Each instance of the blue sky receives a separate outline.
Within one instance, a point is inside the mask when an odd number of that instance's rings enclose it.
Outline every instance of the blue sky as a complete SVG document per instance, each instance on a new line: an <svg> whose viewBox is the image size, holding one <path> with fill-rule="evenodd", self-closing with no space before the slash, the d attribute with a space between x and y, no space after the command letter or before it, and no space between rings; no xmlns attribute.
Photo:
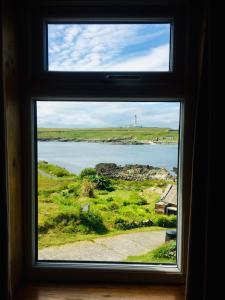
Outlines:
<svg viewBox="0 0 225 300"><path fill-rule="evenodd" d="M134 116L136 113L139 124L145 127L167 127L175 129L179 128L179 116L180 104L176 102L117 102L74 102L62 101L58 102L54 101L37 101L37 117L38 127L57 128L92 128L115 127L125 127L134 123Z"/></svg>
<svg viewBox="0 0 225 300"><path fill-rule="evenodd" d="M170 24L76 24L48 24L48 31L49 70L54 71L168 71L169 67L169 54Z"/></svg>
<svg viewBox="0 0 225 300"><path fill-rule="evenodd" d="M93 25L81 24L48 24L49 70L56 71L168 71L169 67L169 54L170 24L97 24ZM101 102L90 103L78 102L38 102L37 106L38 110L38 127L84 128L91 127L110 127L127 126L133 123L134 114L137 114L138 119L142 126L149 126L178 128L179 114L179 103L139 103L135 102L131 103Z"/></svg>

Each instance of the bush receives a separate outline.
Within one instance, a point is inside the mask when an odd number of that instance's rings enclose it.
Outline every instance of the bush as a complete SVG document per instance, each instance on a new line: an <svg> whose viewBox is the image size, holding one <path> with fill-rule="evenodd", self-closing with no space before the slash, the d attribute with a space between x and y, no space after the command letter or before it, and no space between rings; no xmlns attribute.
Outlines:
<svg viewBox="0 0 225 300"><path fill-rule="evenodd" d="M153 224L153 223L150 219L146 220L137 221L133 220L129 220L121 218L117 218L115 222L115 227L122 230L127 230L135 228L145 227L152 226Z"/></svg>
<svg viewBox="0 0 225 300"><path fill-rule="evenodd" d="M163 215L156 215L156 217L154 219L154 225L157 226L163 227L170 228L176 227L176 223L177 219L175 215L169 215L171 216Z"/></svg>
<svg viewBox="0 0 225 300"><path fill-rule="evenodd" d="M102 233L106 233L107 229L103 223L102 217L96 213L92 211L86 212L81 211L79 205L73 209L71 207L70 209L66 208L58 214L56 211L56 214L45 219L44 222L40 222L38 226L38 232L41 234L46 234L50 230L56 230L56 232L74 233L78 232L87 233L95 232L100 234Z"/></svg>
<svg viewBox="0 0 225 300"><path fill-rule="evenodd" d="M109 205L109 210L117 210L119 207L120 206L116 203L114 202Z"/></svg>
<svg viewBox="0 0 225 300"><path fill-rule="evenodd" d="M142 199L138 199L136 202L136 205L144 205L148 204L148 201L146 199L140 198Z"/></svg>
<svg viewBox="0 0 225 300"><path fill-rule="evenodd" d="M76 228L76 225L80 217L80 209L79 207L75 207L72 211L71 208L70 208L55 214L55 215L50 216L43 221L45 222L40 222L38 225L38 232L41 233L46 233L51 229L60 228L62 231L65 227L70 226L70 228Z"/></svg>
<svg viewBox="0 0 225 300"><path fill-rule="evenodd" d="M82 182L81 189L81 195L84 197L94 198L94 190L96 185L92 182L86 179L85 178Z"/></svg>
<svg viewBox="0 0 225 300"><path fill-rule="evenodd" d="M95 183L96 187L96 189L101 190L113 191L114 190L112 186L112 183L110 179L104 176L94 175L90 175L92 176L88 176L88 180L94 183Z"/></svg>
<svg viewBox="0 0 225 300"><path fill-rule="evenodd" d="M83 180L83 178L89 176L96 175L96 170L93 168L86 168L82 170L80 174L80 176Z"/></svg>
<svg viewBox="0 0 225 300"><path fill-rule="evenodd" d="M100 216L97 214L90 211L88 212L82 212L80 218L83 225L84 225L88 228L90 232L93 231L97 233L104 233L108 231L103 223L101 216Z"/></svg>
<svg viewBox="0 0 225 300"><path fill-rule="evenodd" d="M106 199L107 202L112 202L114 200L113 197L109 197L107 198Z"/></svg>

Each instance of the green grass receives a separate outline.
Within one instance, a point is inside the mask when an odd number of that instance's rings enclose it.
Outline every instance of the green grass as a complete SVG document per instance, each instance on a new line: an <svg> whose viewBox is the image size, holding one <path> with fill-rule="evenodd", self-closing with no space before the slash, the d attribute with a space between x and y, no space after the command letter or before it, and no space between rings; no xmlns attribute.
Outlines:
<svg viewBox="0 0 225 300"><path fill-rule="evenodd" d="M79 176L70 173L66 170L57 166L40 162L38 167L47 174L59 174L64 173L65 175L58 177L57 176L49 177L39 173L38 176L38 219L39 241L39 248L63 244L80 240L86 240L96 238L100 236L107 236L129 232L131 230L157 230L160 228L176 227L176 216L164 216L155 214L154 209L155 204L160 198L160 194L148 188L156 187L164 191L169 181L161 180L147 180L142 182L121 180L112 180L111 182L113 189L112 191L94 189L94 194L91 198L82 196L82 185L83 179ZM83 208L88 205L90 210L86 211Z"/></svg>
<svg viewBox="0 0 225 300"><path fill-rule="evenodd" d="M115 139L129 140L144 141L153 141L157 142L158 141L167 143L170 142L178 142L178 130L172 130L169 128L156 128L152 127L150 128L106 128L84 129L75 129L77 128L72 129L54 128L38 128L38 139L41 140L49 139L47 140L67 139L76 141L77 140L86 140L90 141L93 140L97 140L102 141L100 140Z"/></svg>
<svg viewBox="0 0 225 300"><path fill-rule="evenodd" d="M145 263L149 262L154 263L168 263L175 264L176 262L176 241L173 240L173 241L166 242L166 243L159 247L153 250L142 255L134 256L129 256L126 260L126 262L140 262Z"/></svg>
<svg viewBox="0 0 225 300"><path fill-rule="evenodd" d="M60 177L67 176L71 176L75 174L72 174L67 170L64 168L60 167L56 165L50 164L43 161L40 161L38 164L38 168L43 171L50 175Z"/></svg>

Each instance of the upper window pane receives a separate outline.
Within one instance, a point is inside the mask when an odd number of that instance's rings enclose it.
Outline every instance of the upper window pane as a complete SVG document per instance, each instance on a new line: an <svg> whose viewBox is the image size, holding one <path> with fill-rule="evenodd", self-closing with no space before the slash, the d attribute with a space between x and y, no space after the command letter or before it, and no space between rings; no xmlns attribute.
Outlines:
<svg viewBox="0 0 225 300"><path fill-rule="evenodd" d="M79 71L83 72L100 71L104 72L113 71L133 71L138 72L142 71L146 72L151 71L169 71L170 64L169 60L170 54L170 24L143 24L48 24L47 28L48 32L48 71Z"/></svg>

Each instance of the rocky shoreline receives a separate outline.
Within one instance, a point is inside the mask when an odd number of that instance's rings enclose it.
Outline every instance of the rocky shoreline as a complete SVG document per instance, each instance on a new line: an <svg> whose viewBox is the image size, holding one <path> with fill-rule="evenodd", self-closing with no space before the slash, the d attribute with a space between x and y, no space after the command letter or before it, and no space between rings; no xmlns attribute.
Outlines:
<svg viewBox="0 0 225 300"><path fill-rule="evenodd" d="M38 141L43 141L48 142L52 141L65 142L78 142L97 143L106 143L118 145L145 145L164 144L177 144L177 142L171 141L159 141L145 140L125 139L114 138L106 139L84 139L64 138L38 138Z"/></svg>
<svg viewBox="0 0 225 300"><path fill-rule="evenodd" d="M121 166L114 163L100 163L95 166L95 167L97 174L100 175L106 176L113 179L121 179L126 180L139 181L157 179L161 179L166 180L175 178L164 168L161 168L155 167L148 165L140 165L138 164Z"/></svg>

